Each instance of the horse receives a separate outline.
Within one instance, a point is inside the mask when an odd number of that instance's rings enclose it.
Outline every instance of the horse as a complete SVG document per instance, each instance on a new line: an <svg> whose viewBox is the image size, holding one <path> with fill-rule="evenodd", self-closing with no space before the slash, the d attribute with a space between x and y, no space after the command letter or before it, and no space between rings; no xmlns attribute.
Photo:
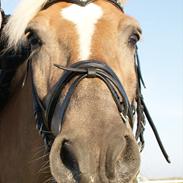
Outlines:
<svg viewBox="0 0 183 183"><path fill-rule="evenodd" d="M8 48L26 52L28 56L17 68L16 73L11 83L11 95L6 105L0 113L0 183L40 183L47 182L70 183L130 183L135 182L140 168L140 153L138 144L133 132L134 121L136 116L139 100L142 106L139 84L142 80L136 60L137 43L140 39L142 33L139 23L132 17L125 14L122 6L123 2L114 0L96 0L92 1L68 0L23 0L10 18L4 29L4 35L8 40ZM139 136L142 137L142 129ZM19 61L16 58L15 63Z"/></svg>

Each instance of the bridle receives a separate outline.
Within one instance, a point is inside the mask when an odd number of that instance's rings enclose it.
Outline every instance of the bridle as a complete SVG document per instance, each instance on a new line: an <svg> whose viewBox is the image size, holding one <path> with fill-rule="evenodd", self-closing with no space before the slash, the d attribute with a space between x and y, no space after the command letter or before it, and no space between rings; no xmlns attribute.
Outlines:
<svg viewBox="0 0 183 183"><path fill-rule="evenodd" d="M43 8L44 9L45 9L54 4L58 2L66 2L76 4L80 6L84 6L83 7L89 4L90 3L94 2L96 0L49 0ZM109 2L115 6L123 12L124 12L124 10L122 4L121 5L120 0L106 0L104 1Z"/></svg>
<svg viewBox="0 0 183 183"><path fill-rule="evenodd" d="M65 96L62 101L61 106L61 128L64 121L64 117L71 98L77 86L83 79L88 78L97 78L103 81L106 85L111 93L123 122L126 123L130 123L131 128L133 128L133 113L137 112L137 128L135 136L137 141L140 145L142 150L144 146L144 139L143 135L145 128L145 117L150 125L153 131L162 152L166 160L170 163L169 158L164 148L158 133L149 113L145 104L141 90L141 85L145 85L142 76L140 68L140 64L136 47L136 52L134 57L135 61L135 66L137 77L137 90L136 99L137 107L136 112L133 106L129 102L127 95L123 86L119 79L113 70L106 64L101 61L95 60L83 60L71 65L68 67L64 67L60 65L54 65L59 69L65 70L59 79L54 87L53 91L46 108L39 97L36 89L33 77L33 71L31 61L28 62L32 85L32 92L33 100L34 114L36 121L36 126L39 132L42 136L45 144L48 151L50 151L53 142L55 138L54 134L51 131L51 124L54 112L57 104L62 93L64 88L69 84L69 88ZM85 6L92 1L86 1L64 0L64 2L68 2L77 4L81 6ZM123 12L122 6L115 0L105 0L111 3L121 10ZM55 3L60 2L59 0L51 0L42 8L45 9Z"/></svg>
<svg viewBox="0 0 183 183"><path fill-rule="evenodd" d="M32 76L33 95L34 107L35 115L37 120L37 124L42 125L38 128L40 132L44 137L46 142L47 147L51 145L50 136L44 133L45 129L47 131L51 131L51 123L52 119L55 109L63 90L67 84L71 82L70 86L62 102L60 114L61 118L61 127L63 123L66 111L73 93L78 84L85 78L98 78L104 82L110 91L118 109L120 115L124 123L130 122L131 127L133 127L133 117L132 112L129 101L123 86L116 75L110 67L103 63L98 61L92 60L88 60L84 61L81 61L71 65L70 67L63 67L59 65L54 65L58 68L65 71L56 84L52 92L51 98L49 100L47 108L45 110L37 94ZM42 129L44 124L44 132ZM31 72L31 77L33 74Z"/></svg>

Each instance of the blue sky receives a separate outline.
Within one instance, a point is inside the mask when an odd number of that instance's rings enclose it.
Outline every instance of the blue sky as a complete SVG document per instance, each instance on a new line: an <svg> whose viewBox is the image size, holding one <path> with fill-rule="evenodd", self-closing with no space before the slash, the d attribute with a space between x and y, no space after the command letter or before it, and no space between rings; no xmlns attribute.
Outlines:
<svg viewBox="0 0 183 183"><path fill-rule="evenodd" d="M166 148L170 156L172 162L171 164L167 164L161 153L151 130L147 123L145 134L146 145L142 155L142 162L141 169L142 175L150 177L172 177L179 176L183 177L183 0L177 0L171 1L163 0L159 1L159 0L150 1L144 0L137 1L129 0L125 8L126 13L136 18L140 22L143 32L143 36L142 40L139 44L139 54L141 61L141 65L144 78L147 88L143 91L146 102ZM11 13L18 1L13 0L9 1L3 0L2 5L6 13Z"/></svg>
<svg viewBox="0 0 183 183"><path fill-rule="evenodd" d="M157 0L151 1L143 0L137 1L129 0L125 9L127 13L135 17L140 23L143 30L143 38L139 45L139 54L141 59L142 71L147 88L144 92L145 99L155 123L159 131L160 135L169 154L172 162L170 165L165 162L159 150L150 128L147 126L145 133L146 144L144 152L142 154L142 174L151 177L183 176L183 0L168 1L164 0L159 1Z"/></svg>

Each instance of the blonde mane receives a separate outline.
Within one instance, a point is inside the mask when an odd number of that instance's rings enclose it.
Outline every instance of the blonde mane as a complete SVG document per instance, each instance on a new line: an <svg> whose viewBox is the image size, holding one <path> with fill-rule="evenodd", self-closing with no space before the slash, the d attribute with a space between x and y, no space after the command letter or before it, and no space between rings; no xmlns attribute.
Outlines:
<svg viewBox="0 0 183 183"><path fill-rule="evenodd" d="M8 40L8 47L17 47L21 39L24 34L26 28L29 23L44 6L47 2L49 0L21 0L19 4L13 13L5 27L4 26L3 32L6 38L7 36Z"/></svg>
<svg viewBox="0 0 183 183"><path fill-rule="evenodd" d="M24 34L26 28L29 23L44 6L49 0L21 0L19 4L10 18L3 30L4 35L8 38L8 47L12 47L16 48L18 45ZM116 0L122 4L124 4L125 0Z"/></svg>

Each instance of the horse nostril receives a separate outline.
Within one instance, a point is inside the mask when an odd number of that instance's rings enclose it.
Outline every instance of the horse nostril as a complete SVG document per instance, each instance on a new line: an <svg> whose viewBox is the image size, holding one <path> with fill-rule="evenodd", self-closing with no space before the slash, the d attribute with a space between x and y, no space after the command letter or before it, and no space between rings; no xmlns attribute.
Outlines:
<svg viewBox="0 0 183 183"><path fill-rule="evenodd" d="M80 173L78 162L76 157L74 153L73 147L70 141L66 140L64 140L62 144L61 150L60 152L60 156L62 161L66 168L70 170L72 172L73 176L79 175Z"/></svg>

